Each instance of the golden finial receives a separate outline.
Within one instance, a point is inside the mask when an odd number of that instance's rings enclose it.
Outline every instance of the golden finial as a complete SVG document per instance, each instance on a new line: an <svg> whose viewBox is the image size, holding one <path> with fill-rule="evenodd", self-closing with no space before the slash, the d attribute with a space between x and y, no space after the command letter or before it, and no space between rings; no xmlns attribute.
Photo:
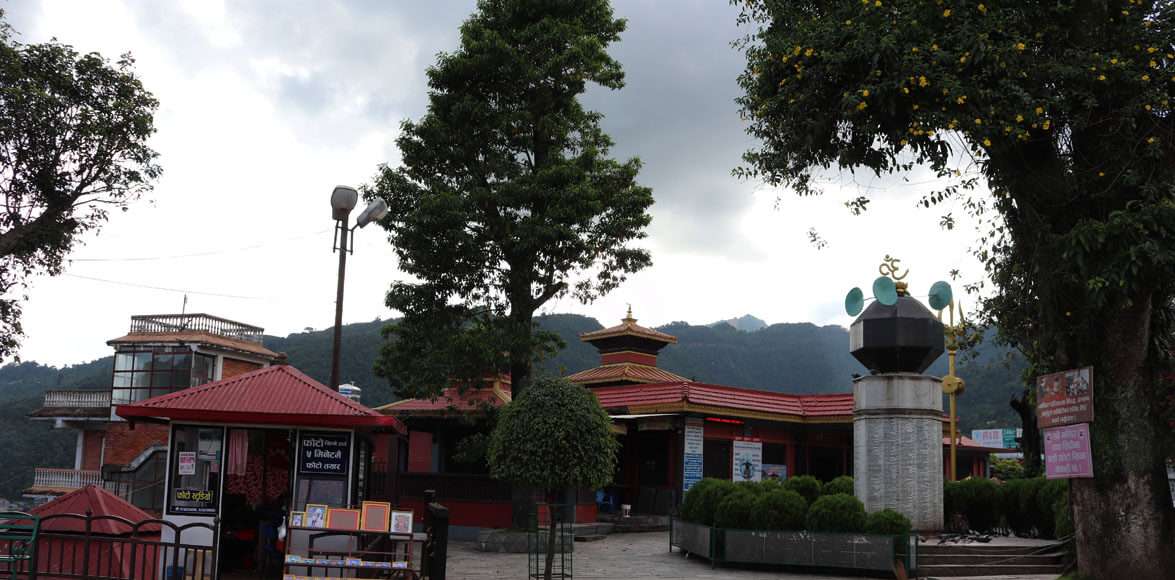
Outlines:
<svg viewBox="0 0 1175 580"><path fill-rule="evenodd" d="M632 311L631 303L628 303L627 308L627 312L626 316L624 320L626 321L630 321L635 322Z"/></svg>
<svg viewBox="0 0 1175 580"><path fill-rule="evenodd" d="M909 273L908 267L900 274L898 274L900 259L892 257L886 254L879 268L879 273L883 276L887 276L894 280L897 293L900 296L908 295L907 289L908 287L907 283L903 281Z"/></svg>

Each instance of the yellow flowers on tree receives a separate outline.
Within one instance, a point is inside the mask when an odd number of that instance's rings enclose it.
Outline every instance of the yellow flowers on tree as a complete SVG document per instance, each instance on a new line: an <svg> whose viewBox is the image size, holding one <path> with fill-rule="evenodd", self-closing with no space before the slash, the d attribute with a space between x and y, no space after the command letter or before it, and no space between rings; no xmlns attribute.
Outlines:
<svg viewBox="0 0 1175 580"><path fill-rule="evenodd" d="M1164 458L1175 456L1172 385L1162 378L1170 367L1175 313L1175 117L1166 103L1175 89L1175 59L1154 56L1175 51L1175 1L1134 1L1125 12L1119 2L986 3L982 9L952 1L890 0L880 9L843 1L752 0L738 3L750 33L737 44L761 76L742 75L740 104L758 143L734 173L809 195L819 193L814 176L829 169L867 168L880 175L925 166L950 179L959 158L977 150L978 178L963 180L922 198L925 207L956 199L982 220L977 256L984 263L995 293L983 303L986 321L997 326L1003 339L1023 351L1039 373L1090 365L1097 367L1092 435L1095 478L1072 481L1079 572L1090 577L1162 578L1175 566L1175 515L1165 477ZM817 57L805 61L805 79L782 86L777 81L789 72L771 58L795 46L815 47ZM870 92L867 108L857 105L865 84ZM975 189L984 183L992 195ZM935 51L913 50L934 44Z"/></svg>

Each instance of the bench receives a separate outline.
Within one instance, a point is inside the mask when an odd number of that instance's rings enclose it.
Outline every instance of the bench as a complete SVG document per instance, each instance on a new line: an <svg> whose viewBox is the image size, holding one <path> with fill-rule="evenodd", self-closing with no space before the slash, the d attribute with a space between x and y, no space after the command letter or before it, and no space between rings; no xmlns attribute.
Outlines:
<svg viewBox="0 0 1175 580"><path fill-rule="evenodd" d="M41 519L37 516L21 512L0 512L0 564L5 564L11 580L15 580L21 562L28 562L29 576L33 576L31 571L35 564L36 544Z"/></svg>

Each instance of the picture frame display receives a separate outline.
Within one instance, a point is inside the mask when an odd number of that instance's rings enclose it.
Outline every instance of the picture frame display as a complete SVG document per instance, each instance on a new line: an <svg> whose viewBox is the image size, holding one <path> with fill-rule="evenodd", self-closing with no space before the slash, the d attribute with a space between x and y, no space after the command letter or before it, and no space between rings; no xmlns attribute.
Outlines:
<svg viewBox="0 0 1175 580"><path fill-rule="evenodd" d="M304 527L311 528L326 528L328 506L321 504L306 504Z"/></svg>
<svg viewBox="0 0 1175 580"><path fill-rule="evenodd" d="M306 527L306 512L302 511L294 511L289 513L289 526L297 528Z"/></svg>
<svg viewBox="0 0 1175 580"><path fill-rule="evenodd" d="M409 510L393 510L391 513L389 533L400 535L410 535L413 530L413 511Z"/></svg>
<svg viewBox="0 0 1175 580"><path fill-rule="evenodd" d="M360 527L361 514L359 509L339 508L328 508L326 518L326 528L335 530L358 531Z"/></svg>
<svg viewBox="0 0 1175 580"><path fill-rule="evenodd" d="M361 505L361 521L360 530L369 532L388 533L391 513L391 504L386 502L370 501L364 501Z"/></svg>

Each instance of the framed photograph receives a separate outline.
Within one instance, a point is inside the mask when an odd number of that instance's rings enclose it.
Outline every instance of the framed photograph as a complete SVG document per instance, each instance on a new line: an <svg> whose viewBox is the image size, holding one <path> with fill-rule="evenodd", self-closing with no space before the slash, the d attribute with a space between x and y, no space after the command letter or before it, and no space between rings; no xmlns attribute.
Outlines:
<svg viewBox="0 0 1175 580"><path fill-rule="evenodd" d="M389 532L392 534L405 535L410 535L413 530L413 511L409 510L401 511L392 510L390 520L390 528Z"/></svg>
<svg viewBox="0 0 1175 580"><path fill-rule="evenodd" d="M326 518L326 527L329 529L338 530L355 531L359 530L361 517L360 510L344 508L328 508Z"/></svg>
<svg viewBox="0 0 1175 580"><path fill-rule="evenodd" d="M306 517L306 512L302 511L294 511L289 513L289 527L305 527Z"/></svg>
<svg viewBox="0 0 1175 580"><path fill-rule="evenodd" d="M325 528L328 506L321 504L307 504L306 507L304 522L304 527L311 528Z"/></svg>
<svg viewBox="0 0 1175 580"><path fill-rule="evenodd" d="M363 501L361 507L362 516L360 528L362 531L384 533L388 532L391 510L391 503L374 501Z"/></svg>

